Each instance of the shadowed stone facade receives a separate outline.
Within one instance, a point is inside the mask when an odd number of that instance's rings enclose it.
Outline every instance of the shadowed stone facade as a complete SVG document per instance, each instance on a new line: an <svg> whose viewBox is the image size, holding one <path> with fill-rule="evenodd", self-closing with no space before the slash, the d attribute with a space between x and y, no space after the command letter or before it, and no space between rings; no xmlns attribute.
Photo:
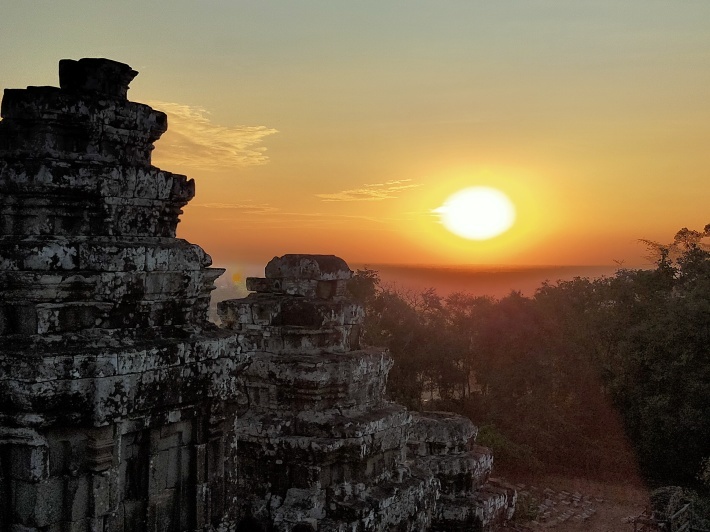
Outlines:
<svg viewBox="0 0 710 532"><path fill-rule="evenodd" d="M358 345L364 310L348 297L347 283L353 273L339 257L318 255L288 255L274 258L265 268L265 278L248 278L247 287L255 292L245 298L222 302L217 307L224 326L237 332L239 345L251 354L251 363L237 378L245 397L236 425L239 469L237 495L252 520L275 524L277 530L295 530L296 525L322 531L468 531L488 528L512 516L516 492L499 484L488 482L493 457L487 449L473 445L477 431L468 419L449 413L414 414L384 398L386 379L392 363L385 350Z"/></svg>
<svg viewBox="0 0 710 532"><path fill-rule="evenodd" d="M222 270L209 268L210 258L198 247L174 237L181 209L194 195L194 181L150 166L153 144L167 128L166 116L144 105L127 101L126 90L136 73L126 65L101 59L60 62L60 87L32 87L4 92L0 133L0 518L4 531L121 531L194 530L216 525L230 518L229 487L235 476L233 442L235 375L244 361L231 334L216 329L206 318L213 282Z"/></svg>
<svg viewBox="0 0 710 532"><path fill-rule="evenodd" d="M304 531L473 530L489 528L512 513L515 492L487 480L493 460L488 450L473 446L476 430L467 419L443 413L413 414L383 398L391 363L385 351L359 346L363 309L348 298L347 284L352 272L341 258L319 255L285 255L267 264L264 278L247 280L252 295L218 305L224 328L208 323L207 312L214 280L221 274L201 248L174 237L181 209L194 195L194 181L151 166L152 145L168 128L165 114L126 99L129 84L137 73L126 65L105 59L61 60L59 86L4 91L0 125L0 530L19 532L250 530Z"/></svg>

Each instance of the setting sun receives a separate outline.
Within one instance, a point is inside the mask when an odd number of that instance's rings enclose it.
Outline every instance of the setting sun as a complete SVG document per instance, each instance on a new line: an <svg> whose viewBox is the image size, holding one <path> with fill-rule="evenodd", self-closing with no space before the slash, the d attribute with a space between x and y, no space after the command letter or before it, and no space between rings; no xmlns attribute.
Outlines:
<svg viewBox="0 0 710 532"><path fill-rule="evenodd" d="M508 197L497 189L486 187L471 187L459 191L449 197L443 205L432 211L439 215L444 226L453 233L464 238L475 240L486 240L502 234L512 226L515 220L515 207Z"/></svg>

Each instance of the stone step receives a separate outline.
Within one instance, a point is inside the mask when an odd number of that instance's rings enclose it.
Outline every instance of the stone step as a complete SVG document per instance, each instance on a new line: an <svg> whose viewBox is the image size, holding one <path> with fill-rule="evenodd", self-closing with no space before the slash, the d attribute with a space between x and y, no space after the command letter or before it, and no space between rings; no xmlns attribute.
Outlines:
<svg viewBox="0 0 710 532"><path fill-rule="evenodd" d="M194 183L185 176L161 170L155 167L114 165L108 166L88 161L76 161L23 159L4 163L3 170L0 174L0 191L26 198L45 198L49 196L57 198L78 198L86 200L99 201L103 198L129 198L147 200L179 201L186 202L194 196Z"/></svg>
<svg viewBox="0 0 710 532"><path fill-rule="evenodd" d="M150 166L152 145L167 128L167 115L143 104L110 98L98 98L65 91L52 87L29 87L25 89L8 89L4 92L2 111L4 125L0 133L0 155L7 157L24 157L72 160L87 160L109 164L122 163Z"/></svg>
<svg viewBox="0 0 710 532"><path fill-rule="evenodd" d="M434 455L457 454L467 452L476 439L478 429L469 419L463 416L449 412L431 412L413 412L412 432L408 443L410 454L420 456Z"/></svg>
<svg viewBox="0 0 710 532"><path fill-rule="evenodd" d="M337 326L362 324L364 315L362 306L354 302L342 299L317 299L300 296L289 297L282 294L251 294L247 298L223 301L218 304L218 312L224 326L237 331L249 331L249 326L256 325L262 327L306 327L311 329L326 328Z"/></svg>
<svg viewBox="0 0 710 532"><path fill-rule="evenodd" d="M441 483L441 492L448 497L461 497L470 496L486 483L490 474L493 464L493 454L487 447L475 446L471 452L464 453L457 455L436 455L416 458L416 462L424 467L428 467Z"/></svg>
<svg viewBox="0 0 710 532"><path fill-rule="evenodd" d="M119 419L203 401L205 396L227 395L236 401L234 382L237 373L247 363L246 358L233 353L234 341L222 332L215 332L178 341L145 343L126 351L125 347L102 350L91 357L85 350L80 360L69 357L29 357L22 368L18 359L6 372L4 359L0 373L0 411L7 420L11 414L19 420L29 414L34 424L51 422L60 425L101 425Z"/></svg>
<svg viewBox="0 0 710 532"><path fill-rule="evenodd" d="M330 279L326 280L320 279L266 278L246 277L246 286L247 290L259 293L263 293L287 295L293 295L311 298L323 299L342 298L348 296L347 285L348 281L343 279Z"/></svg>
<svg viewBox="0 0 710 532"><path fill-rule="evenodd" d="M347 438L331 438L300 435L288 436L278 434L278 426L264 427L264 435L255 434L260 427L255 427L248 433L238 433L238 440L240 448L245 450L245 454L254 456L258 460L265 458L288 465L313 464L326 465L338 462L345 464L358 462L364 458L388 451L396 450L397 455L404 461L405 453L400 447L406 438L407 424L396 418L391 426L384 426L376 432Z"/></svg>
<svg viewBox="0 0 710 532"><path fill-rule="evenodd" d="M244 351L255 352L263 351L289 357L302 354L318 355L324 353L343 353L359 349L360 326L356 324L344 324L321 328L300 326L270 326L248 325L242 328L238 333L242 341Z"/></svg>
<svg viewBox="0 0 710 532"><path fill-rule="evenodd" d="M8 301L0 304L0 336L29 335L52 335L74 333L94 329L151 328L163 326L184 326L205 324L208 316L210 288L204 288L202 293L196 297L163 297L159 300L118 300L114 302L98 301L70 301L61 303Z"/></svg>
<svg viewBox="0 0 710 532"><path fill-rule="evenodd" d="M196 330L192 331L163 327L150 331L146 336L144 331L118 329L101 334L98 330L75 338L72 343L65 337L58 337L56 341L46 341L48 337L43 337L33 344L19 345L16 349L4 344L0 345L0 350L5 356L0 367L0 382L15 380L23 386L36 383L102 378L118 375L126 375L166 369L196 362L203 363L209 360L231 356L242 360L248 357L237 354L236 338L220 330ZM192 344L196 349L188 349Z"/></svg>
<svg viewBox="0 0 710 532"><path fill-rule="evenodd" d="M142 328L121 328L85 329L69 333L37 335L0 335L0 353L6 356L5 360L8 366L0 366L0 376L5 367L14 368L14 360L36 360L57 357L81 357L87 354L102 353L112 353L119 349L125 349L131 352L136 346L168 342L181 341L202 333L207 330L212 331L216 328L211 322L193 323L185 325L169 325L149 326ZM234 337L233 348L235 355L239 355L239 348Z"/></svg>
<svg viewBox="0 0 710 532"><path fill-rule="evenodd" d="M345 485L330 491L328 503L328 518L320 522L318 530L338 531L365 530L383 532L393 530L405 532L419 532L429 529L432 513L435 509L436 499L436 482L428 471L413 467L409 470L401 471L401 477L388 479L373 486L369 486L354 493Z"/></svg>
<svg viewBox="0 0 710 532"><path fill-rule="evenodd" d="M280 411L287 404L292 411L364 407L381 403L388 374L392 361L381 348L341 353L285 355L259 352L252 354L252 363L243 375L244 386L252 406L261 409ZM241 334L238 341L243 345Z"/></svg>
<svg viewBox="0 0 710 532"><path fill-rule="evenodd" d="M179 239L155 237L89 237L31 236L20 239L16 236L0 236L0 271L99 271L103 272L156 271L197 271L210 266L213 261L200 247Z"/></svg>
<svg viewBox="0 0 710 532"><path fill-rule="evenodd" d="M362 447L354 446L347 447L348 443L338 451L305 458L303 453L288 453L288 455L299 459L289 462L283 461L284 453L278 452L271 458L264 456L259 447L241 442L237 445L240 453L239 464L240 468L238 482L242 490L259 497L263 497L269 494L281 494L290 487L307 488L314 485L325 487L341 483L370 485L390 476L393 470L403 462L403 454L396 446L388 450L369 454L361 458L358 453Z"/></svg>
<svg viewBox="0 0 710 532"><path fill-rule="evenodd" d="M407 426L411 423L411 415L404 407L395 403L385 403L378 407L350 409L336 409L313 411L292 412L288 405L278 411L258 412L253 407L243 416L239 418L235 427L240 437L249 436L253 437L306 436L318 438L358 438L379 432L387 428Z"/></svg>
<svg viewBox="0 0 710 532"><path fill-rule="evenodd" d="M123 300L138 301L157 301L175 298L193 298L207 295L213 289L216 278L223 273L223 269L204 268L200 270L184 271L160 271L146 272L140 271L104 272L75 270L67 272L15 271L0 271L0 289L4 294L6 302L16 301L31 302L119 302Z"/></svg>
<svg viewBox="0 0 710 532"><path fill-rule="evenodd" d="M512 487L496 482L490 482L482 487L475 495L470 496L450 498L445 496L438 501L435 516L432 522L431 532L468 532L472 530L491 530L497 525L511 518L514 512L517 495Z"/></svg>
<svg viewBox="0 0 710 532"><path fill-rule="evenodd" d="M5 202L0 195L0 235L32 236L37 235L59 235L63 236L82 235L111 236L150 236L175 237L175 233L181 211L187 200L161 200L126 198L103 198L98 202L91 199L76 197L59 198L50 195L40 198L29 198L15 197Z"/></svg>
<svg viewBox="0 0 710 532"><path fill-rule="evenodd" d="M406 439L409 419L401 415L390 415L383 418L380 426L370 425L368 434L343 438L300 435L288 436L280 433L280 428L286 433L290 430L285 417L282 425L258 426L237 423L237 445L240 458L242 480L247 487L257 480L259 485L277 493L286 486L305 488L317 483L323 487L344 482L355 483L363 482L368 483L391 474L394 468L405 461L404 443Z"/></svg>

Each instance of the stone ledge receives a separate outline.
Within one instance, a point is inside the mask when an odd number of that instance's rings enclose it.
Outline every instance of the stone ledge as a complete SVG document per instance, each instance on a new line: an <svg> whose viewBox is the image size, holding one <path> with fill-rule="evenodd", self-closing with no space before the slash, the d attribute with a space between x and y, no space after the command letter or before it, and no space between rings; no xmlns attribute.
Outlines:
<svg viewBox="0 0 710 532"><path fill-rule="evenodd" d="M218 305L218 312L224 326L238 331L248 329L248 325L257 325L261 327L284 327L291 326L321 329L335 326L352 325L362 325L364 314L361 305L344 299L317 299L305 297L284 297L278 294L266 293L251 294L243 299L222 301Z"/></svg>
<svg viewBox="0 0 710 532"><path fill-rule="evenodd" d="M247 360L247 356L239 355L235 336L220 333L205 333L185 339L169 339L125 341L118 345L108 346L87 346L85 342L80 342L75 346L54 345L50 342L38 342L34 351L22 349L12 354L4 350L0 355L0 382L12 380L27 384L78 379L98 379L118 375L140 374L145 372L169 368L186 364L203 363L221 358L234 357Z"/></svg>
<svg viewBox="0 0 710 532"><path fill-rule="evenodd" d="M266 353L250 353L252 362L243 375L245 392L249 395L251 405L259 409L296 411L317 409L367 407L373 404L381 403L387 377L392 361L383 350L355 351L340 354L296 355L285 356Z"/></svg>
<svg viewBox="0 0 710 532"><path fill-rule="evenodd" d="M429 514L435 507L438 482L424 470L413 467L407 471L403 471L402 478L381 483L354 496L346 497L342 500L333 502L327 519L320 523L324 530L338 530L342 524L344 529L373 530L396 530L406 532L419 532L429 529ZM412 507L418 509L414 513L410 512Z"/></svg>
<svg viewBox="0 0 710 532"><path fill-rule="evenodd" d="M140 237L134 238L97 236L93 237L65 237L53 235L39 236L32 235L19 239L14 235L1 235L0 240L0 271L68 272L73 271L106 272L200 271L212 265L212 259L199 247L181 239L158 237Z"/></svg>
<svg viewBox="0 0 710 532"><path fill-rule="evenodd" d="M265 266L265 278L270 279L329 280L346 280L351 278L352 272L345 261L339 257L331 255L286 254L280 257L275 257Z"/></svg>
<svg viewBox="0 0 710 532"><path fill-rule="evenodd" d="M380 405L374 405L366 410L342 409L334 409L322 411L310 411L300 412L294 416L289 412L257 412L250 411L240 418L238 424L240 435L254 437L311 436L317 438L361 438L396 426L401 427L409 426L412 418L405 408L397 404L384 402Z"/></svg>
<svg viewBox="0 0 710 532"><path fill-rule="evenodd" d="M75 377L68 379L57 379L31 384L12 379L3 379L0 391L0 411L14 419L14 424L32 420L24 414L33 414L33 424L74 426L84 424L99 426L156 409L168 409L195 403L210 397L218 398L222 401L238 401L236 375L248 362L248 357L226 356L203 362L199 361L135 373L92 378Z"/></svg>
<svg viewBox="0 0 710 532"><path fill-rule="evenodd" d="M442 497L454 497L471 496L487 481L493 466L493 456L491 451L484 447L476 446L473 451L458 455L445 455L431 456L418 458L416 462L426 467L440 480Z"/></svg>
<svg viewBox="0 0 710 532"><path fill-rule="evenodd" d="M410 452L419 456L465 453L469 448L469 442L474 443L478 432L477 427L466 417L448 412L414 412L413 417L413 429L408 444Z"/></svg>
<svg viewBox="0 0 710 532"><path fill-rule="evenodd" d="M60 88L64 90L81 92L85 91L122 99L126 98L129 84L138 73L126 64L102 58L83 58L79 60L62 59L59 63L59 74Z"/></svg>
<svg viewBox="0 0 710 532"><path fill-rule="evenodd" d="M153 167L140 167L121 165L107 165L93 161L73 161L38 159L13 160L8 158L1 163L0 182L0 190L18 192L43 196L52 195L63 197L77 196L97 198L112 197L145 199L190 201L194 196L194 181L181 174L176 174Z"/></svg>

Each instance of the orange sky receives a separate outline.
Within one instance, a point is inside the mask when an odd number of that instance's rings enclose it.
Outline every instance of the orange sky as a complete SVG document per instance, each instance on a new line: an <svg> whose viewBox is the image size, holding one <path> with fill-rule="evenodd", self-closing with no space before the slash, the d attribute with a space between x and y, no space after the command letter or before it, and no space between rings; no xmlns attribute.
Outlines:
<svg viewBox="0 0 710 532"><path fill-rule="evenodd" d="M91 1L9 0L0 19L0 83L4 88L57 83L57 63L60 58L105 57L128 63L139 72L128 97L168 112L170 129L156 145L155 165L196 178L198 195L186 209L178 234L206 248L217 264L264 263L273 256L291 252L336 253L352 263L485 264L645 264L640 238L668 241L683 226L699 229L710 221L707 205L710 189L710 51L710 2L612 1L448 2L200 1L110 3ZM432 212L455 190L476 184L500 188L515 202L518 222L506 234L485 242L467 241L446 231Z"/></svg>

